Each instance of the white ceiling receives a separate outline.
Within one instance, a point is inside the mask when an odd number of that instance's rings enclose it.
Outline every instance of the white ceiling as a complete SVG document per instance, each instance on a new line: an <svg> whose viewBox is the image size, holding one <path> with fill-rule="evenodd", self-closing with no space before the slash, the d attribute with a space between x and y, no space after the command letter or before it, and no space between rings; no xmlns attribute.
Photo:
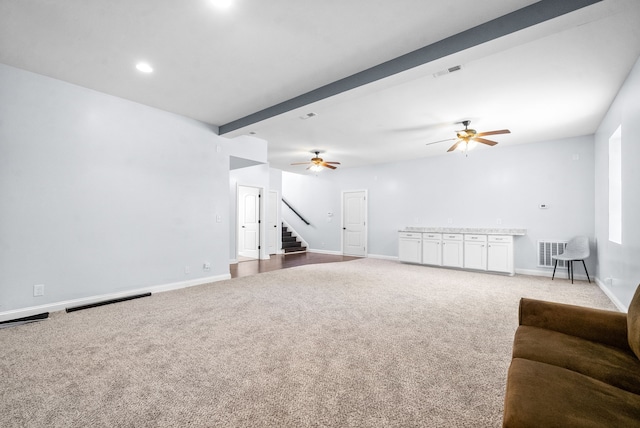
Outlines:
<svg viewBox="0 0 640 428"><path fill-rule="evenodd" d="M378 0L237 0L229 10L217 10L209 0L0 0L0 62L203 121L219 127L469 29L537 2L529 0L449 0L445 1L407 0L384 1ZM331 97L225 133L229 138L251 132L269 142L269 163L276 168L304 172L304 166L290 167L289 163L309 159L313 150L323 151L325 160L342 161L342 168L444 154L450 144L424 144L454 136L458 122L469 118L477 131L509 128L513 134L496 136L499 145L481 150L498 150L509 145L592 134L640 53L640 2L636 0L605 0L590 6ZM156 71L146 76L134 68L141 59L150 62ZM435 78L433 73L461 64L463 70ZM310 111L318 115L305 121L299 117Z"/></svg>

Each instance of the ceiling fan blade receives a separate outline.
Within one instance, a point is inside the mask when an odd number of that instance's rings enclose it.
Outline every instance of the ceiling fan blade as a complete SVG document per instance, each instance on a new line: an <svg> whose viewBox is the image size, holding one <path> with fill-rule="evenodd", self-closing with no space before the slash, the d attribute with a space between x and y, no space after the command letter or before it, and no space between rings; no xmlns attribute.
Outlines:
<svg viewBox="0 0 640 428"><path fill-rule="evenodd" d="M472 138L472 140L481 143L491 146L498 144L497 142L489 140L483 138L475 137L476 138Z"/></svg>
<svg viewBox="0 0 640 428"><path fill-rule="evenodd" d="M325 162L323 163L330 164L335 164L340 165L340 162Z"/></svg>
<svg viewBox="0 0 640 428"><path fill-rule="evenodd" d="M446 139L433 142L427 143L424 145L430 145L439 143L449 141L453 141L457 139L453 138L448 138L450 139Z"/></svg>
<svg viewBox="0 0 640 428"><path fill-rule="evenodd" d="M458 146L459 144L463 143L463 140L458 140L454 145L450 147L447 151L448 152L454 151Z"/></svg>
<svg viewBox="0 0 640 428"><path fill-rule="evenodd" d="M321 166L332 169L336 169L337 167L330 165L326 162L324 162L320 163Z"/></svg>
<svg viewBox="0 0 640 428"><path fill-rule="evenodd" d="M497 130L493 131L483 132L476 134L476 137L481 137L489 135L506 134L510 133L511 132L507 129L502 129L504 130Z"/></svg>
<svg viewBox="0 0 640 428"><path fill-rule="evenodd" d="M310 162L306 161L308 162L303 162L291 163L291 165L300 165L307 164Z"/></svg>

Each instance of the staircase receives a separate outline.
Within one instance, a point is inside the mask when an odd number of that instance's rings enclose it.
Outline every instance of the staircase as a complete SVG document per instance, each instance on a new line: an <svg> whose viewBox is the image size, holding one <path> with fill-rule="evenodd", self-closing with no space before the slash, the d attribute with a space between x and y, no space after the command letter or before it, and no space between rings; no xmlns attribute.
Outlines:
<svg viewBox="0 0 640 428"><path fill-rule="evenodd" d="M292 236L292 232L288 231L288 229L283 223L282 228L282 248L285 254L291 253L304 252L306 251L306 247L303 247L301 242L298 241L296 237Z"/></svg>

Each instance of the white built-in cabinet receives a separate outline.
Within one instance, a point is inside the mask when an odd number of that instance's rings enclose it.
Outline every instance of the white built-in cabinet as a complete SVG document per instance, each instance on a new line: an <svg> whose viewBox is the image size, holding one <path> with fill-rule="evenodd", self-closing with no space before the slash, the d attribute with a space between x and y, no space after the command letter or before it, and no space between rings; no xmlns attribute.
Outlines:
<svg viewBox="0 0 640 428"><path fill-rule="evenodd" d="M449 267L464 267L464 259L463 234L443 234L442 241L442 265Z"/></svg>
<svg viewBox="0 0 640 428"><path fill-rule="evenodd" d="M422 263L422 233L404 232L400 232L399 239L399 247L398 251L400 260L410 263Z"/></svg>
<svg viewBox="0 0 640 428"><path fill-rule="evenodd" d="M513 239L513 236L489 235L488 238L487 265L487 269L491 271L514 273Z"/></svg>
<svg viewBox="0 0 640 428"><path fill-rule="evenodd" d="M464 267L468 269L487 270L487 235L473 234L464 234Z"/></svg>
<svg viewBox="0 0 640 428"><path fill-rule="evenodd" d="M425 264L434 265L438 266L442 265L442 234L438 233L422 233L422 263Z"/></svg>
<svg viewBox="0 0 640 428"><path fill-rule="evenodd" d="M504 235L478 234L399 232L399 260L403 262L439 266L508 273L514 275L513 236Z"/></svg>

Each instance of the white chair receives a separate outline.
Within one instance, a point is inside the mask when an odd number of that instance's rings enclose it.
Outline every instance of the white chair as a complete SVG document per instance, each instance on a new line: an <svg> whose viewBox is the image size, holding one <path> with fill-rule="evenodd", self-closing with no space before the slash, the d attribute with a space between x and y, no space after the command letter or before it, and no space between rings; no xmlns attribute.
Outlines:
<svg viewBox="0 0 640 428"><path fill-rule="evenodd" d="M557 265L559 260L567 262L568 277L571 279L572 285L574 280L573 269L573 261L582 261L589 284L590 280L585 262L584 260L590 256L589 239L585 236L579 236L570 240L567 244L562 254L552 256L552 258L555 262L552 280L554 279Z"/></svg>

